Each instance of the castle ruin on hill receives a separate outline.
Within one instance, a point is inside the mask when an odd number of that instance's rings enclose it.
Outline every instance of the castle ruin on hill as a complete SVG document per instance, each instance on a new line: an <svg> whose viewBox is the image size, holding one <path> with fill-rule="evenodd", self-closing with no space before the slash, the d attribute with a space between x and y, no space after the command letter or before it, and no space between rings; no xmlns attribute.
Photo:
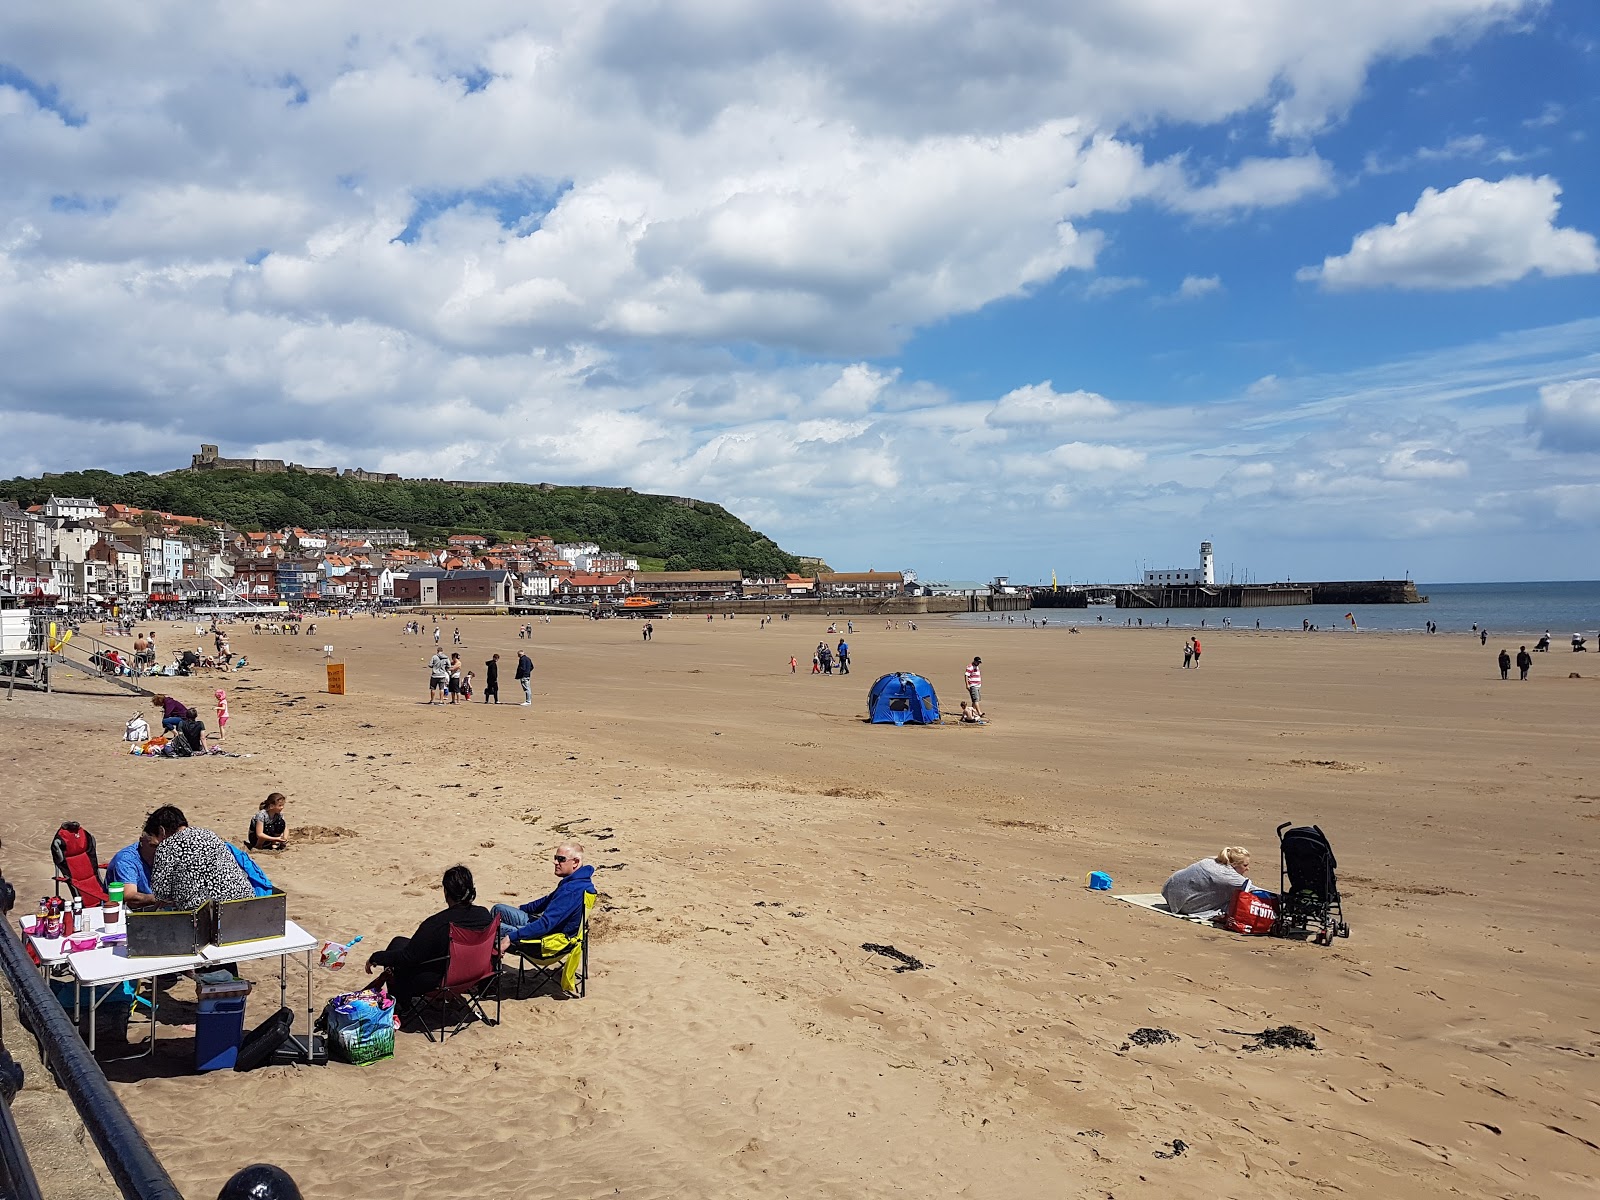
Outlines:
<svg viewBox="0 0 1600 1200"><path fill-rule="evenodd" d="M202 444L200 452L192 456L189 471L198 472L221 470L232 470L262 474L279 474L294 473L346 478L362 481L385 482L398 482L403 478L395 473L371 472L358 468L310 467L278 459L244 458L220 458L218 445Z"/></svg>

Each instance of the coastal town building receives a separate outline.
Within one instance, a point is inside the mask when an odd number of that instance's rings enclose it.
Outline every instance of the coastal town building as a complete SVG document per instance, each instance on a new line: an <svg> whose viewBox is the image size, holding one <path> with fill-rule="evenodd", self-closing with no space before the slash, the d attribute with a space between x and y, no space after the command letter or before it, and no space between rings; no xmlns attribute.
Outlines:
<svg viewBox="0 0 1600 1200"><path fill-rule="evenodd" d="M741 571L640 572L633 577L633 588L636 593L651 599L664 600L710 600L740 597L743 591L743 579Z"/></svg>
<svg viewBox="0 0 1600 1200"><path fill-rule="evenodd" d="M861 572L829 573L819 574L816 578L816 594L825 597L885 597L898 596L904 593L905 585L900 572Z"/></svg>
<svg viewBox="0 0 1600 1200"><path fill-rule="evenodd" d="M42 516L73 521L99 520L103 515L101 507L92 498L59 497L51 495L42 507Z"/></svg>
<svg viewBox="0 0 1600 1200"><path fill-rule="evenodd" d="M1211 542L1203 541L1200 545L1200 563L1198 568L1176 568L1161 570L1145 570L1144 575L1144 585L1195 586L1210 586L1215 584L1213 547Z"/></svg>
<svg viewBox="0 0 1600 1200"><path fill-rule="evenodd" d="M454 569L416 569L395 577L393 585L394 597L398 602L418 604L504 606L513 603L516 596L515 577L506 570Z"/></svg>
<svg viewBox="0 0 1600 1200"><path fill-rule="evenodd" d="M410 533L404 529L394 528L333 528L321 531L330 539L347 541L364 542L373 548L396 547L409 547L414 543Z"/></svg>
<svg viewBox="0 0 1600 1200"><path fill-rule="evenodd" d="M576 572L561 579L560 593L564 596L590 600L599 599L619 599L625 597L631 589L629 576L622 574L599 574Z"/></svg>

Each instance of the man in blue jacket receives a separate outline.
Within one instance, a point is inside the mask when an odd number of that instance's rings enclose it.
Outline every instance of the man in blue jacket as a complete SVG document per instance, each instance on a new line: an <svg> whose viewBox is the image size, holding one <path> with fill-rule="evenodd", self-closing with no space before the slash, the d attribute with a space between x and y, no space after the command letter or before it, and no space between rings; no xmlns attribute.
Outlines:
<svg viewBox="0 0 1600 1200"><path fill-rule="evenodd" d="M556 888L547 895L517 907L497 903L491 911L500 918L500 951L534 945L550 933L561 933L571 936L577 933L582 923L585 894L596 892L592 882L593 868L582 863L583 849L579 844L570 843L559 846L554 853L554 873L558 880Z"/></svg>

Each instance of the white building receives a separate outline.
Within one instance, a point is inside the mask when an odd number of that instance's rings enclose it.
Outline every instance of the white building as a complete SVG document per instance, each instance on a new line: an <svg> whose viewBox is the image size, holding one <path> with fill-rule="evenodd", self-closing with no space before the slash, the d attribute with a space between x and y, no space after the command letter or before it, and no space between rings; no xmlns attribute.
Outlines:
<svg viewBox="0 0 1600 1200"><path fill-rule="evenodd" d="M1144 584L1164 586L1210 586L1215 584L1213 547L1211 542L1205 541L1200 544L1200 565L1198 569L1170 569L1144 572Z"/></svg>
<svg viewBox="0 0 1600 1200"><path fill-rule="evenodd" d="M554 578L551 574L543 572L529 572L521 577L519 585L521 596L526 599L547 599L553 594Z"/></svg>
<svg viewBox="0 0 1600 1200"><path fill-rule="evenodd" d="M554 548L557 555L563 560L580 569L579 560L600 554L600 548L597 543L589 542L556 544Z"/></svg>
<svg viewBox="0 0 1600 1200"><path fill-rule="evenodd" d="M43 516L77 521L98 520L103 516L102 508L92 498L57 497L53 495L47 499L41 510Z"/></svg>

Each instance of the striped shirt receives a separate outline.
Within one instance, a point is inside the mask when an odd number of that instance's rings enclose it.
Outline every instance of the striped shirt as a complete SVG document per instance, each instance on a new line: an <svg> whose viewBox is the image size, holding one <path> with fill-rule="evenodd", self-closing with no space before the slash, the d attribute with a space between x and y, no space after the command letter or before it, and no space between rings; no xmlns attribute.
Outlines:
<svg viewBox="0 0 1600 1200"><path fill-rule="evenodd" d="M965 680L967 688L981 687L981 672L978 664L969 664L965 669Z"/></svg>

